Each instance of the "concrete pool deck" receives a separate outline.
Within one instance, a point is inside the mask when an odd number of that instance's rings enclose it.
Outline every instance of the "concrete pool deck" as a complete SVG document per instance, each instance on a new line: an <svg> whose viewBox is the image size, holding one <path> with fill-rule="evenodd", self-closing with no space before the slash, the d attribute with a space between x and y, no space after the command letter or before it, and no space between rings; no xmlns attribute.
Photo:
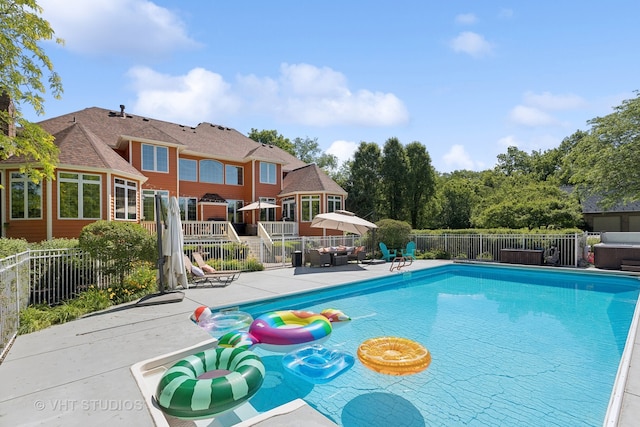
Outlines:
<svg viewBox="0 0 640 427"><path fill-rule="evenodd" d="M185 327L189 315L199 306L226 306L239 304L244 302L389 275L389 263L376 263L317 268L303 267L277 269L242 274L238 280L225 288L198 287L186 290L184 300L178 303L137 307L131 304L120 306L64 324L26 335L19 336L0 366L0 426L154 426L154 422L130 369L135 363L200 343L210 338L202 329ZM640 415L640 331L636 331L622 398L620 416L617 424L607 424L623 427L636 426ZM417 261L401 271L409 271L446 264L448 261L426 261ZM327 425L335 425L327 420Z"/></svg>

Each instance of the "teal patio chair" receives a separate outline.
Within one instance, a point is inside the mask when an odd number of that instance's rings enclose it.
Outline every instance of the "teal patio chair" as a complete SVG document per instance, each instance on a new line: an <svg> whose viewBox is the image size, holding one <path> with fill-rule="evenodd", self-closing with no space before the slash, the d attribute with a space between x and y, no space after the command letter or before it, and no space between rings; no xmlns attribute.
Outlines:
<svg viewBox="0 0 640 427"><path fill-rule="evenodd" d="M407 258L415 259L416 244L412 241L409 241L405 249L401 250L401 256Z"/></svg>
<svg viewBox="0 0 640 427"><path fill-rule="evenodd" d="M379 244L380 249L382 253L382 258L386 261L392 261L397 255L396 250L390 251L387 247L385 243L381 242Z"/></svg>

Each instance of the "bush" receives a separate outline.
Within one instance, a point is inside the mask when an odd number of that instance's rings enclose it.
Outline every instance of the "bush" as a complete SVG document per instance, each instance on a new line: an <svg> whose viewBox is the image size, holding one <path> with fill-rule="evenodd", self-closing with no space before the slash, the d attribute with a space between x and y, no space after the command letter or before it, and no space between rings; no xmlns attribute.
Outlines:
<svg viewBox="0 0 640 427"><path fill-rule="evenodd" d="M379 242L384 242L390 250L396 249L399 250L404 248L409 241L412 230L410 224L406 222L389 219L384 219L377 222L378 229L376 231L378 241L374 243L377 248Z"/></svg>
<svg viewBox="0 0 640 427"><path fill-rule="evenodd" d="M24 252L28 249L28 242L24 239L16 239L0 238L0 259L8 257L19 253Z"/></svg>
<svg viewBox="0 0 640 427"><path fill-rule="evenodd" d="M151 235L139 224L126 222L106 221L98 221L84 227L80 234L79 243L81 248L89 253L92 257L104 261L101 266L103 273L117 279L119 283L123 283L125 274L132 269L132 264L137 261L145 261L154 262L157 257L157 250L155 237Z"/></svg>
<svg viewBox="0 0 640 427"><path fill-rule="evenodd" d="M126 277L122 284L103 290L90 286L88 290L82 293L76 298L59 305L51 307L44 304L30 306L20 311L20 319L19 334L24 334L47 328L53 325L65 323L92 312L103 310L113 305L131 301L156 291L156 272L149 263L139 263L134 266L132 273Z"/></svg>
<svg viewBox="0 0 640 427"><path fill-rule="evenodd" d="M133 266L131 273L124 279L121 285L112 286L106 290L109 299L115 304L119 304L128 302L154 292L157 290L157 272L149 262L139 262Z"/></svg>

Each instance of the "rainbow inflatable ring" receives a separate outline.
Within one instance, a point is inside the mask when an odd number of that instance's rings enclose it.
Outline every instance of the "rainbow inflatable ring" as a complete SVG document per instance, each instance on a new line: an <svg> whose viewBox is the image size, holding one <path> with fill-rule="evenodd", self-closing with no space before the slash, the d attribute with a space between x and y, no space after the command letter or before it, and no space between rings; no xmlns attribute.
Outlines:
<svg viewBox="0 0 640 427"><path fill-rule="evenodd" d="M248 332L231 332L220 337L218 343L220 347L248 349L253 346L258 344L264 349L276 352L289 352L305 344L318 344L326 340L333 330L333 325L343 324L351 319L340 311L335 309L326 309L319 314L309 311L293 310L275 311L264 314L256 318L249 327Z"/></svg>

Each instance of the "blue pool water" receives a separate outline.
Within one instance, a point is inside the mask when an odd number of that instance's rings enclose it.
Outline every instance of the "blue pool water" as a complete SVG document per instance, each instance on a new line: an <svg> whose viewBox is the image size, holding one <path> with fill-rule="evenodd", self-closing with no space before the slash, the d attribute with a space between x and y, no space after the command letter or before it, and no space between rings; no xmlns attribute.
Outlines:
<svg viewBox="0 0 640 427"><path fill-rule="evenodd" d="M638 280L594 274L558 272L520 268L468 265L453 265L409 272L297 296L266 301L239 307L255 316L274 310L302 309L320 312L323 308L338 308L353 318L350 324L334 330L325 346L355 355L361 342L373 337L391 335L415 340L430 349L432 363L424 372L407 376L387 376L367 369L357 360L350 370L327 384L311 384L283 369L282 355L257 348L267 369L264 385L250 401L258 411L265 411L300 397L336 423L343 426L532 426L597 426L602 425L638 297Z"/></svg>

